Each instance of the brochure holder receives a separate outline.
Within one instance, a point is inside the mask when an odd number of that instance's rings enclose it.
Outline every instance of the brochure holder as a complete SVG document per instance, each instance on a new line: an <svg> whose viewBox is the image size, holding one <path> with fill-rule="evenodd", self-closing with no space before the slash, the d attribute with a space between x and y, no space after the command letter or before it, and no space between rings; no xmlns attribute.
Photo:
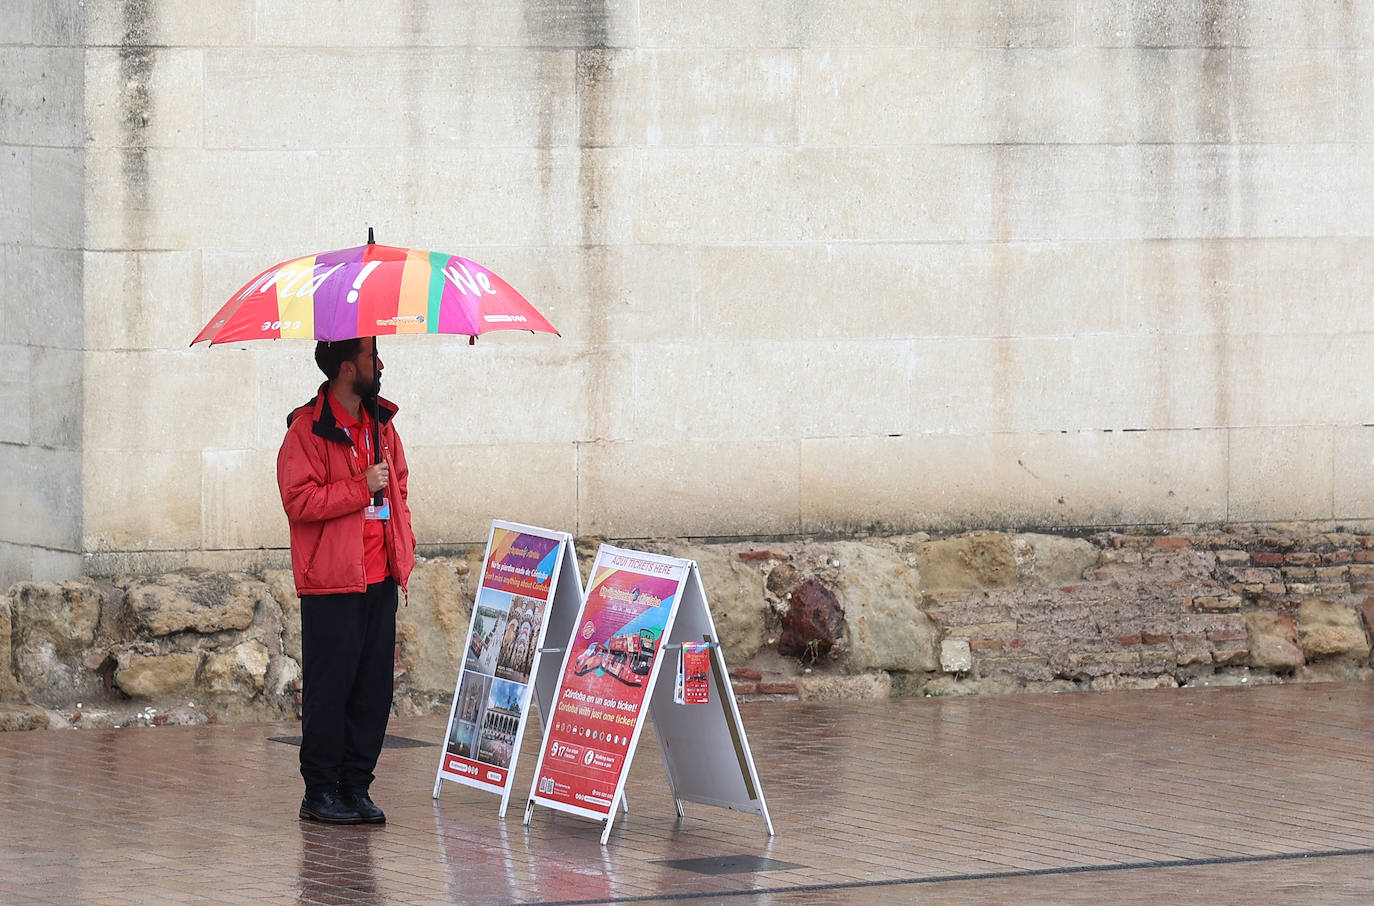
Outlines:
<svg viewBox="0 0 1374 906"><path fill-rule="evenodd" d="M697 564L691 561L601 545L592 569L549 710L524 819L529 824L536 804L605 823L600 843L608 841L617 806L627 809L624 786L646 716L652 714L677 813L684 817L683 802L692 801L761 815L770 836L774 832L719 644L710 647L715 697L711 703L684 705L673 702L673 676L662 671L668 652L686 641L718 643Z"/></svg>
<svg viewBox="0 0 1374 906"><path fill-rule="evenodd" d="M580 580L570 534L496 520L492 524L466 639L464 659L455 688L443 747L433 789L433 798L438 799L444 779L501 795L499 816L506 813L533 695L544 723L552 712L557 677L544 656L546 639L566 640L574 627L581 604Z"/></svg>

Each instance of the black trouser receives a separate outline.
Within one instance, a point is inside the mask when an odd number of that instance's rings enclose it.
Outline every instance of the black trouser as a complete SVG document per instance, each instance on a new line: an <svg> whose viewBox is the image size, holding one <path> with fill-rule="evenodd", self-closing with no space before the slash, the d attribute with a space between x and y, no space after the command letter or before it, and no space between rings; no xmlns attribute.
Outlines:
<svg viewBox="0 0 1374 906"><path fill-rule="evenodd" d="M374 778L373 772L383 743L393 697L397 596L395 582L388 580L370 585L364 593L301 596L303 686L301 772L308 790L341 788L367 790Z"/></svg>

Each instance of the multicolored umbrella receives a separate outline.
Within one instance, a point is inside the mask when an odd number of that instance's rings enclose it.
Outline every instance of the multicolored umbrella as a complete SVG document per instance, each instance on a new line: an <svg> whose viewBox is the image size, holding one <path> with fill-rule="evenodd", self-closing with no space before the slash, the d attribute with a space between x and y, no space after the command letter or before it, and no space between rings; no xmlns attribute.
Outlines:
<svg viewBox="0 0 1374 906"><path fill-rule="evenodd" d="M370 228L368 245L301 257L280 263L260 273L234 294L190 344L208 340L210 344L294 337L329 341L371 336L436 333L476 336L496 330L523 330L559 333L533 306L496 274L477 263L457 255L374 244Z"/></svg>
<svg viewBox="0 0 1374 906"><path fill-rule="evenodd" d="M231 297L192 342L226 343L260 339L299 338L330 341L401 334L446 333L472 337L496 330L525 330L558 334L557 330L520 294L487 268L461 256L375 244L371 227L366 245L301 257L277 264L253 278ZM366 401L373 415L374 449L381 456L375 396ZM377 491L373 503L381 505L383 492Z"/></svg>

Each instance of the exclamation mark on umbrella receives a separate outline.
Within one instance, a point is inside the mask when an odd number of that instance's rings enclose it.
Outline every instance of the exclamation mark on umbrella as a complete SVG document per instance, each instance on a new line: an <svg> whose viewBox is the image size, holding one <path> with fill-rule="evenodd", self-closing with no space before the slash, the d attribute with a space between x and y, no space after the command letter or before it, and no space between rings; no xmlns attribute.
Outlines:
<svg viewBox="0 0 1374 906"><path fill-rule="evenodd" d="M367 262L353 282L353 286L347 297L348 304L356 304L359 297L359 291L368 276L381 262L377 261Z"/></svg>

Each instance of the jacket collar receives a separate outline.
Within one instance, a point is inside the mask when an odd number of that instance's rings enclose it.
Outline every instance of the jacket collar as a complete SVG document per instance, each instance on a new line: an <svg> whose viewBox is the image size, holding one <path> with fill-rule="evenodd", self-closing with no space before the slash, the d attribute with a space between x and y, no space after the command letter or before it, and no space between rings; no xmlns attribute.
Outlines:
<svg viewBox="0 0 1374 906"><path fill-rule="evenodd" d="M328 381L321 384L313 404L305 404L311 408L312 424L312 433L323 438L352 445L352 442L348 435L338 424L332 408L327 401ZM387 424L398 411L398 406L385 398L378 397L377 419L380 424ZM295 417L306 407L304 406L288 415L288 426Z"/></svg>

